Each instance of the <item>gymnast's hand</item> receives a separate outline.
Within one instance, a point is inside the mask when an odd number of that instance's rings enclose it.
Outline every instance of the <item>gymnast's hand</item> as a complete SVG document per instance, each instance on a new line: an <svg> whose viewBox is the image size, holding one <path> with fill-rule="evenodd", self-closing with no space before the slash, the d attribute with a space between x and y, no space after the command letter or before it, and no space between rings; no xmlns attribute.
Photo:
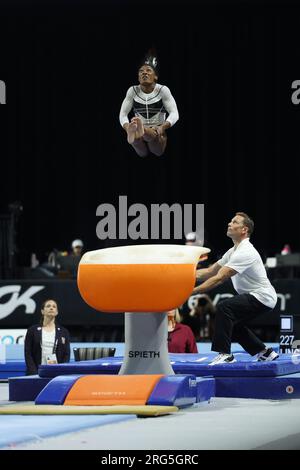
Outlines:
<svg viewBox="0 0 300 470"><path fill-rule="evenodd" d="M158 126L155 128L156 132L159 137L163 135L164 133L164 129L162 125L161 125L159 126Z"/></svg>

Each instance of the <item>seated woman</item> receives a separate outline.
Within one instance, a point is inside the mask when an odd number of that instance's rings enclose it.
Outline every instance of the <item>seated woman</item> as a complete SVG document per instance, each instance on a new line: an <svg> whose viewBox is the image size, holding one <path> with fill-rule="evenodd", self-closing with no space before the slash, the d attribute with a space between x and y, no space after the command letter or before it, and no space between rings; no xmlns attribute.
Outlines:
<svg viewBox="0 0 300 470"><path fill-rule="evenodd" d="M215 307L209 295L205 294L200 294L195 302L195 306L189 312L184 315L182 319L182 323L190 327L195 337L196 341L211 341L213 336L214 328L215 311L216 311Z"/></svg>
<svg viewBox="0 0 300 470"><path fill-rule="evenodd" d="M168 312L168 351L172 353L198 353L198 351L194 335L190 327L177 322L179 319L179 313L177 308Z"/></svg>
<svg viewBox="0 0 300 470"><path fill-rule="evenodd" d="M34 375L38 373L38 366L42 364L61 363L69 362L70 358L70 342L68 330L56 323L56 318L58 314L58 309L56 301L49 299L42 304L41 311L41 319L40 324L31 326L27 331L25 341L25 351L26 373L28 375Z"/></svg>

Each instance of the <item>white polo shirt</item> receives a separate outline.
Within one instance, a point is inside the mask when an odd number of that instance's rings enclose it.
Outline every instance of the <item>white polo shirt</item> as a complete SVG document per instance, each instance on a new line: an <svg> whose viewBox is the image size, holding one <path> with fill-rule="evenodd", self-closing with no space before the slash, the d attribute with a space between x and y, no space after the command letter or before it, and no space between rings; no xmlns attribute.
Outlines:
<svg viewBox="0 0 300 470"><path fill-rule="evenodd" d="M41 364L47 364L47 357L48 355L52 355L53 353L54 346L56 333L55 328L52 332L48 332L43 329L42 330L42 347Z"/></svg>
<svg viewBox="0 0 300 470"><path fill-rule="evenodd" d="M217 263L221 266L227 266L237 271L237 274L231 277L233 285L238 294L251 294L259 301L270 308L274 308L277 302L277 293L267 277L266 271L261 258L258 252L250 242L249 238L245 238L236 248L235 246L228 250Z"/></svg>

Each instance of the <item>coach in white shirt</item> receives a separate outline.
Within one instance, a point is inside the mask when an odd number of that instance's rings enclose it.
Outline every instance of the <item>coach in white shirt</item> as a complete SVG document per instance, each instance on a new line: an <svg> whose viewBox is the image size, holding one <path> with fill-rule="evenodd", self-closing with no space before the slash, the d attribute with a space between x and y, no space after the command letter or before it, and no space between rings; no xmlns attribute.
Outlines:
<svg viewBox="0 0 300 470"><path fill-rule="evenodd" d="M234 246L225 253L221 259L207 269L197 270L197 279L204 281L201 285L195 287L193 293L204 293L210 290L231 278L234 287L238 294L217 304L217 309L215 321L215 331L212 343L212 350L219 353L211 364L236 362L231 352L231 344L233 332L236 339L246 351L253 356L257 354L259 361L270 361L278 358L278 354L271 348L266 348L265 344L246 326L248 322L259 315L273 310L277 302L277 295L267 276L261 257L249 240L254 228L254 224L251 218L243 212L238 212L228 225L227 236L232 239Z"/></svg>

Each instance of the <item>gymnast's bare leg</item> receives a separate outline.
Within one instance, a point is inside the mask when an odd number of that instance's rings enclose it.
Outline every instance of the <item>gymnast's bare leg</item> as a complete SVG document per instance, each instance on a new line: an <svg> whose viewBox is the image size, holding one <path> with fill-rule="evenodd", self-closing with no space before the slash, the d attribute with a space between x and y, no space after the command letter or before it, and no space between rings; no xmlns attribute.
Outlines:
<svg viewBox="0 0 300 470"><path fill-rule="evenodd" d="M165 151L167 143L167 137L165 132L160 130L160 125L159 127L153 128L149 128L148 133L144 138L144 140L148 142L148 147L151 153L157 156L162 156ZM149 140L148 141L145 139L149 138Z"/></svg>
<svg viewBox="0 0 300 470"><path fill-rule="evenodd" d="M147 145L144 141L143 139L144 131L144 127L139 124L139 126L138 127L137 120L139 118L133 118L130 123L124 124L124 129L126 130L127 134L127 140L129 144L133 147L136 152L140 157L144 157L148 155L149 151Z"/></svg>
<svg viewBox="0 0 300 470"><path fill-rule="evenodd" d="M167 137L165 132L162 126L144 127L143 123L141 119L136 117L131 120L136 126L136 139L141 139L142 138L150 152L157 156L161 156L164 152L166 147L167 141Z"/></svg>

